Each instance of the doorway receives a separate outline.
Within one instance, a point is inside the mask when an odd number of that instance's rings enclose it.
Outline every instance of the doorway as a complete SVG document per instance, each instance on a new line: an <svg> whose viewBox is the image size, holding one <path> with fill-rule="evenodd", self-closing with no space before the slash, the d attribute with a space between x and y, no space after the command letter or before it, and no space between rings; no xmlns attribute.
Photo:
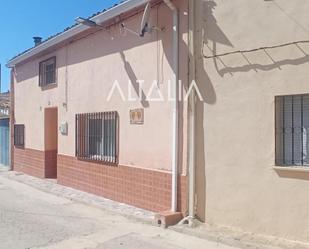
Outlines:
<svg viewBox="0 0 309 249"><path fill-rule="evenodd" d="M9 119L7 118L1 119L0 117L0 166L3 166L8 167L9 165Z"/></svg>
<svg viewBox="0 0 309 249"><path fill-rule="evenodd" d="M58 112L57 108L45 108L44 117L44 142L45 152L45 178L57 179L57 163L58 141Z"/></svg>

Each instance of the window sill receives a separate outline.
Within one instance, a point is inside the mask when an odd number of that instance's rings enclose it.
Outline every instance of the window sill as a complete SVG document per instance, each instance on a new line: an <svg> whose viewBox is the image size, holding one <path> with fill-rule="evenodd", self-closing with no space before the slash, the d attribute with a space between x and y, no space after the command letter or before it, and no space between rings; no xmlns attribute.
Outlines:
<svg viewBox="0 0 309 249"><path fill-rule="evenodd" d="M92 157L80 157L76 156L77 160L83 161L91 163L95 163L98 164L112 166L117 166L118 164L117 160L115 158L115 161L101 160L96 159Z"/></svg>
<svg viewBox="0 0 309 249"><path fill-rule="evenodd" d="M22 150L26 149L25 148L25 146L23 145L14 145L14 148Z"/></svg>
<svg viewBox="0 0 309 249"><path fill-rule="evenodd" d="M274 166L272 167L275 171L279 171L296 172L305 172L309 173L309 167L299 166Z"/></svg>
<svg viewBox="0 0 309 249"><path fill-rule="evenodd" d="M41 90L43 91L55 88L59 85L56 83L51 83L43 86L41 86Z"/></svg>

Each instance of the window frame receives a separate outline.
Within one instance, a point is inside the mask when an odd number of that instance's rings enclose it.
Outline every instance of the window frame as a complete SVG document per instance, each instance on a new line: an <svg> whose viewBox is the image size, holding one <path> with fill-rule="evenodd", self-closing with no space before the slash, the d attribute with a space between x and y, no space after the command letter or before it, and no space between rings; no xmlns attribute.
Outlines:
<svg viewBox="0 0 309 249"><path fill-rule="evenodd" d="M114 165L118 164L118 160L119 152L118 154L119 126L119 114L115 111L113 112L106 112L86 113L76 114L75 121L75 156L79 159L89 161L97 162ZM113 125L108 124L107 128L109 132L107 135L105 132L106 126L106 122L113 119L114 123ZM103 126L98 126L99 122L96 121L101 120ZM96 145L99 140L101 141L99 145L99 150ZM94 127L94 133L90 131L91 127ZM93 153L93 151L100 151L100 153ZM98 135L94 134L100 130ZM107 137L107 142L103 139ZM91 125L91 121L95 121ZM109 140L112 136L113 140Z"/></svg>
<svg viewBox="0 0 309 249"><path fill-rule="evenodd" d="M275 164L274 168L286 168L295 169L299 168L309 170L309 163L304 163L305 159L303 158L304 154L303 145L304 147L304 136L303 138L304 132L304 113L305 115L304 106L304 97L307 97L309 100L309 93L304 93L302 94L297 94L279 95L275 96L274 102L275 122ZM301 118L301 144L302 148L301 157L301 163L296 163L295 157L292 157L292 163L284 163L285 158L278 157L282 146L284 151L285 145L279 143L279 141L282 143L280 136L284 137L283 141L285 144L285 127L281 127L283 128L282 134L278 134L278 122L285 122L285 119L279 121L279 117L281 111L285 112L285 110L280 110L278 104L283 104L279 102L280 100L284 103L288 97L292 98L292 140L291 145L293 150L292 154L294 154L294 145L295 147L294 134L296 128L297 128L294 124L294 98L296 97L301 98L301 114L300 112ZM309 140L309 135L308 138Z"/></svg>
<svg viewBox="0 0 309 249"><path fill-rule="evenodd" d="M24 148L25 146L25 125L23 124L14 124L14 146L17 147ZM21 128L22 128L22 134L21 136L20 131L16 131Z"/></svg>
<svg viewBox="0 0 309 249"><path fill-rule="evenodd" d="M39 63L39 86L43 88L44 87L52 86L53 85L57 85L57 61L56 56L52 56L47 59L40 62ZM53 74L54 80L53 82L47 82L47 78L46 74L47 74L46 70L43 72L42 73L44 63L46 69L46 65L49 61L53 61L54 66L54 70Z"/></svg>

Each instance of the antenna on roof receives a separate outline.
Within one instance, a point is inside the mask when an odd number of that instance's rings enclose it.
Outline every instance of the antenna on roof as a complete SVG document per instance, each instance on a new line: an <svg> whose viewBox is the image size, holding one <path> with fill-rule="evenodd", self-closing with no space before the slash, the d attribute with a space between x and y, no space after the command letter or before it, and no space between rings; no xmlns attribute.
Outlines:
<svg viewBox="0 0 309 249"><path fill-rule="evenodd" d="M150 2L148 2L145 8L141 24L141 26L139 34L141 37L145 37L144 36L146 32L151 32L152 29L150 28L149 21L151 9L151 5Z"/></svg>
<svg viewBox="0 0 309 249"><path fill-rule="evenodd" d="M130 29L126 27L124 23L121 23L121 27L125 30L135 35L142 37L144 37L146 33L150 33L154 30L162 31L162 29L155 26L151 26L149 21L150 17L151 8L151 4L152 3L148 2L145 8L143 15L139 32L135 32L135 31Z"/></svg>

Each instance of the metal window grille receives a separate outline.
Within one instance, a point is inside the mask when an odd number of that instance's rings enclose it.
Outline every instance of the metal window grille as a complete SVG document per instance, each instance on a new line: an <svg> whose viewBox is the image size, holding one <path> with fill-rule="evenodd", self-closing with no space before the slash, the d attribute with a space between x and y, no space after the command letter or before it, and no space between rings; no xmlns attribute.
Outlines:
<svg viewBox="0 0 309 249"><path fill-rule="evenodd" d="M14 145L17 146L24 147L24 143L25 137L24 132L25 134L25 126L22 124L15 124L14 127Z"/></svg>
<svg viewBox="0 0 309 249"><path fill-rule="evenodd" d="M40 62L39 67L39 84L42 88L43 87L47 85L56 83L56 57L52 57L47 60Z"/></svg>
<svg viewBox="0 0 309 249"><path fill-rule="evenodd" d="M284 96L276 97L276 165L288 166L309 166L309 95L296 95L294 96Z"/></svg>
<svg viewBox="0 0 309 249"><path fill-rule="evenodd" d="M95 161L105 162L109 163L116 164L118 160L118 120L119 120L117 112L102 112L98 113L94 113L76 114L76 157L83 159Z"/></svg>

